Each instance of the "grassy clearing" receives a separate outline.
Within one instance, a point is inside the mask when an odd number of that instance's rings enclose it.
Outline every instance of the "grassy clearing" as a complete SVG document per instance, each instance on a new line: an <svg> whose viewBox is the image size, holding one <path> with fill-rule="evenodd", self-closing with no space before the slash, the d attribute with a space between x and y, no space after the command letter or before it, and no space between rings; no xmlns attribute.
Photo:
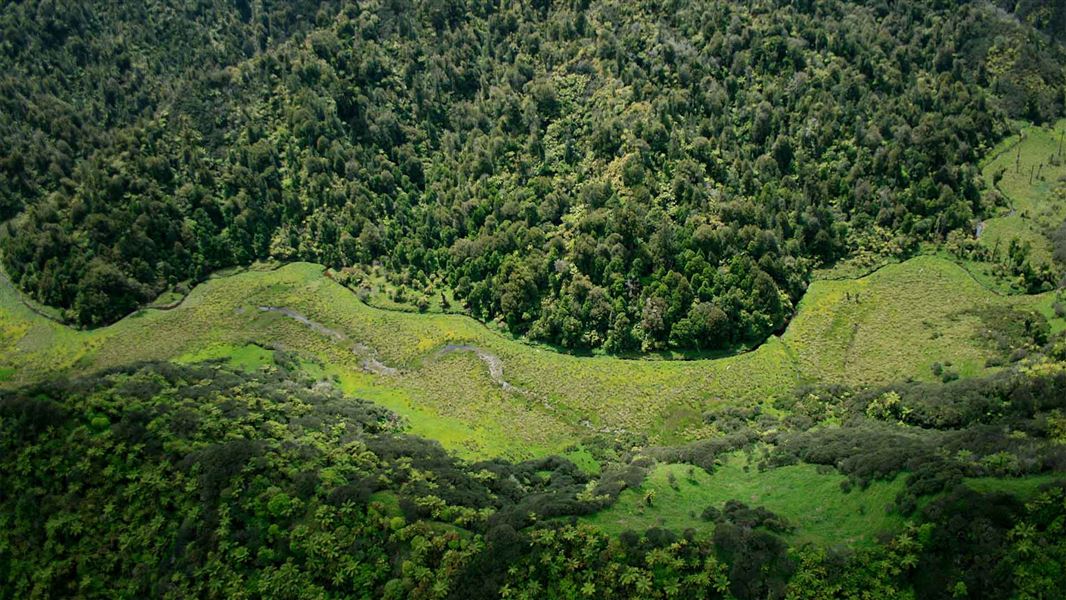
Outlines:
<svg viewBox="0 0 1066 600"><path fill-rule="evenodd" d="M174 290L168 290L159 296L147 306L151 308L167 309L172 308L179 304L184 299L185 295Z"/></svg>
<svg viewBox="0 0 1066 600"><path fill-rule="evenodd" d="M713 524L700 518L701 512L710 505L720 509L727 500L738 500L750 506L762 506L786 518L795 528L789 538L794 543L812 542L819 544L861 546L873 543L878 533L898 529L905 521L899 514L888 510L903 487L902 475L889 482L875 481L865 489L853 488L845 493L840 486L847 478L834 470L824 471L813 465L801 464L760 471L741 452L733 455L711 475L699 468L681 464L661 464L656 466L639 488L624 491L614 505L608 509L581 519L615 535L626 530L643 531L652 527L663 527L678 531L689 528L705 534L713 533ZM1051 474L1017 478L967 478L966 486L983 493L998 492L1011 494L1025 500L1034 496L1042 485L1061 479ZM650 506L645 500L650 491L652 498Z"/></svg>
<svg viewBox="0 0 1066 600"><path fill-rule="evenodd" d="M1047 318L1050 324L1052 334L1056 334L1066 329L1066 319L1058 316L1055 309L1056 302L1066 304L1066 294L1061 292L1058 294L1044 294L1040 296L1029 298L1026 304L1028 307L1041 313Z"/></svg>
<svg viewBox="0 0 1066 600"><path fill-rule="evenodd" d="M534 456L563 452L563 445L569 440L559 432L576 432L562 424L545 436L538 435L528 426L517 427L510 431L503 427L501 420L493 417L491 413L507 411L511 405L492 397L481 398L482 402L449 402L450 398L442 399L431 391L427 396L400 383L396 385L383 385L379 378L370 374L340 368L331 365L327 370L339 383L341 389L351 395L366 399L389 409L403 417L410 425L410 433L437 441L460 456L471 458L503 457L517 460ZM477 409L490 414L480 423L478 414L459 414L456 410Z"/></svg>
<svg viewBox="0 0 1066 600"><path fill-rule="evenodd" d="M48 320L24 305L9 282L0 279L0 385L17 385L63 372L77 373L144 360L223 360L249 370L271 366L275 347L297 353L309 375L333 381L346 392L380 404L405 417L414 433L437 441L461 457L522 459L554 453L565 454L591 473L600 467L581 441L593 433L643 432L652 443L675 443L704 436L703 412L722 403L767 402L810 380L874 385L904 378L932 379L932 362L951 363L963 376L980 374L992 350L977 338L979 308L1004 305L1035 309L1053 318L1053 296L1002 296L990 291L949 259L924 255L853 280L818 280L812 284L787 332L750 352L724 358L686 361L629 360L603 356L575 357L513 340L461 315L406 313L373 308L360 301L354 293L324 275L321 266L299 263L275 269L251 269L211 280L195 288L179 306L170 310L146 309L104 329L77 331ZM843 494L838 473L821 474L810 464L746 473L739 457L712 474L678 465L658 467L643 490L626 492L615 507L588 519L610 531L659 525L706 530L711 526L698 518L703 509L733 498L780 513L797 525L795 539L862 545L898 521L883 509L902 485L897 481ZM474 352L437 353L446 343L474 345L501 359L504 379L522 392L504 391ZM260 306L287 307L343 335L340 341L280 313L259 311ZM368 356L398 370L395 374L369 373L361 367ZM652 507L641 507L645 489L656 490ZM1053 328L1066 328L1062 319L1053 319ZM673 472L679 489L671 487L668 473Z"/></svg>
<svg viewBox="0 0 1066 600"><path fill-rule="evenodd" d="M614 534L629 529L641 531L651 527L663 527L679 530L691 528L703 533L712 533L714 524L702 520L699 515L709 506L720 508L727 500L738 500L750 506L762 506L786 518L796 528L790 537L796 543L808 541L826 544L862 545L873 542L877 533L897 528L904 520L898 515L885 510L903 486L902 477L890 482L875 482L864 490L855 488L845 494L840 485L847 478L834 471L823 473L816 466L804 464L777 468L759 472L753 464L746 470L746 457L735 454L711 475L698 467L676 464L657 465L640 488L623 491L618 500L611 508L583 519ZM650 491L653 495L650 507L644 499Z"/></svg>
<svg viewBox="0 0 1066 600"><path fill-rule="evenodd" d="M974 311L997 305L1039 310L1052 319L1052 327L1061 328L1065 325L1051 310L1053 294L1033 296L1001 296L990 291L958 265L939 257L921 256L902 263L889 265L861 279L814 282L799 305L799 314L781 339L793 350L805 378L857 384L874 384L910 377L921 380L933 380L932 363L950 364L963 376L979 375L987 371L985 364L991 351L974 337L982 322Z"/></svg>
<svg viewBox="0 0 1066 600"><path fill-rule="evenodd" d="M462 304L456 300L453 290L439 281L435 280L426 284L406 278L401 274L391 273L381 266L359 267L346 268L335 274L334 278L356 293L359 298L372 307L412 313L463 313Z"/></svg>
<svg viewBox="0 0 1066 600"><path fill-rule="evenodd" d="M983 168L984 180L995 185L1011 205L1003 209L1003 214L987 220L980 236L981 244L1004 255L1012 238L1030 243L1032 250L1031 258L1035 264L1049 264L1052 250L1044 232L1061 224L1066 218L1066 147L1059 149L1066 133L1066 119L1049 127L1025 126L1019 135L1004 141L992 154L993 158Z"/></svg>
<svg viewBox="0 0 1066 600"><path fill-rule="evenodd" d="M321 266L297 262L277 269L257 268L213 279L195 288L180 306L171 310L146 309L106 328L79 332L44 319L22 304L10 282L0 281L0 368L15 369L6 385L24 383L65 371L80 372L143 360L226 358L253 369L268 363L268 349L283 348L322 365L316 375L335 377L347 391L385 405L408 418L414 432L431 437L466 457L508 456L515 459L564 450L592 433L645 432L653 443L673 443L701 436L703 412L722 403L768 402L806 381L827 380L848 383L883 383L907 377L930 379L932 362L952 363L963 376L981 373L990 351L975 335L979 320L966 310L999 303L1033 307L1050 313L1050 295L1002 298L979 285L958 266L942 258L919 257L855 280L814 282L787 332L750 352L724 358L686 361L629 360L603 356L577 357L526 344L495 333L466 316L443 314L413 314L375 309L359 301L354 293L323 275ZM437 350L447 344L472 344L501 359L504 379L524 392L506 392L490 377L485 364L469 351L439 356ZM285 306L347 336L340 342L280 313L259 311L258 306ZM364 355L352 350L356 343L369 347L371 357L401 371L393 376L363 372Z"/></svg>
<svg viewBox="0 0 1066 600"><path fill-rule="evenodd" d="M177 358L176 362L192 363L213 360L221 360L230 366L250 371L254 371L274 364L273 351L264 348L255 344L234 345L230 344L214 344L193 352L185 354Z"/></svg>
<svg viewBox="0 0 1066 600"><path fill-rule="evenodd" d="M1028 243L1031 249L1029 257L1034 264L1046 265L1052 262L1052 249L1048 238L1034 221L1018 214L994 218L986 221L980 237L980 243L993 251L993 257L1007 257L1011 240L1016 240L1022 244Z"/></svg>
<svg viewBox="0 0 1066 600"><path fill-rule="evenodd" d="M996 185L1013 204L1013 208L1021 216L1041 224L1060 223L1066 216L1066 204L1056 201L1051 201L1066 180L1066 144L1059 155L1060 141L1066 139L1066 118L1049 127L1030 125L1023 128L1020 135L1007 139L992 154L996 157L983 167L983 174L987 182L994 182L998 173L1003 173Z"/></svg>
<svg viewBox="0 0 1066 600"><path fill-rule="evenodd" d="M1041 486L1064 478L1060 475L1047 474L1015 478L1001 478L987 477L966 479L965 484L973 490L984 493L1000 492L1010 494L1025 500L1035 496Z"/></svg>

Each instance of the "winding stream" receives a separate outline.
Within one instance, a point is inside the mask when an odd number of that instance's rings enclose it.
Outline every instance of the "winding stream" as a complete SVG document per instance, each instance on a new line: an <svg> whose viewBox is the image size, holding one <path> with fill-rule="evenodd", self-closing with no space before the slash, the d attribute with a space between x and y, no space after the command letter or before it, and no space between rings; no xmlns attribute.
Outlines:
<svg viewBox="0 0 1066 600"><path fill-rule="evenodd" d="M287 307L259 306L258 311L277 313L294 320L321 335L339 342L351 342L352 352L363 359L362 366L365 371L383 375L395 375L400 373L399 369L386 365L375 357L377 353L374 349L362 343L352 341L345 333L329 327ZM503 362L499 357L480 347L472 345L448 344L432 355L434 359L458 352L472 352L487 366L491 379L505 391L523 394L528 394L529 392L510 383L503 376Z"/></svg>
<svg viewBox="0 0 1066 600"><path fill-rule="evenodd" d="M286 307L260 306L257 308L262 312L271 312L281 314L300 323L315 332L338 342L351 342L347 335L340 331L330 328L295 311ZM397 375L400 371L393 367L387 366L375 357L376 352L370 347L358 342L352 342L351 350L354 354L362 359L361 365L364 370L371 373L382 375Z"/></svg>
<svg viewBox="0 0 1066 600"><path fill-rule="evenodd" d="M294 320L321 335L340 343L350 343L351 352L362 359L361 365L364 371L381 375L397 375L402 372L397 368L388 366L376 358L376 350L362 343L352 341L349 336L338 330L331 328L287 307L259 306L258 311L277 313ZM501 358L481 347L467 344L447 344L432 354L432 361L454 353L463 352L474 353L486 366L491 379L505 391L536 399L549 411L556 412L556 408L547 398L512 384L505 379L503 362ZM605 427L598 428L587 419L581 419L577 424L589 430L612 434L625 433L626 429Z"/></svg>
<svg viewBox="0 0 1066 600"><path fill-rule="evenodd" d="M452 344L448 344L435 353L434 358L438 358L456 352L473 352L488 368L491 379L503 389L506 391L524 394L529 394L526 390L520 388L506 381L503 377L503 364L501 359L497 356L480 347L471 345Z"/></svg>

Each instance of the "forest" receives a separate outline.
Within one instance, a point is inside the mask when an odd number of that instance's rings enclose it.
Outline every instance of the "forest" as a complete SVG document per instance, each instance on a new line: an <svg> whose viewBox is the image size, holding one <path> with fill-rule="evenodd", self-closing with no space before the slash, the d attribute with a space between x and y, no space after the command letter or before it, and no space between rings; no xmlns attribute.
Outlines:
<svg viewBox="0 0 1066 600"><path fill-rule="evenodd" d="M873 390L801 390L786 400L792 415L780 423L766 415L726 409L706 415L730 435L677 448L650 448L638 453L617 442L596 451L617 458L597 476L587 475L566 458L550 457L521 463L456 461L433 442L403 433L407 424L393 413L319 385L291 368L293 357L280 353L277 368L253 374L210 363L191 366L148 363L14 391L0 398L0 577L0 597L265 597L504 598L579 597L624 598L903 597L907 588L923 597L1051 598L1066 585L1066 479L1044 485L1028 504L1007 493L979 493L962 484L964 476L1066 471L1066 373ZM698 517L716 523L712 539L658 528L611 537L573 519L612 504L623 489L638 487L655 459L715 468L715 455L761 443L775 444L767 462L836 465L857 487L907 470L906 485L892 509L912 517L912 525L876 546L856 551L787 543L788 519L736 500L708 508ZM816 427L833 419L846 422L839 430ZM941 492L940 496L918 508L918 498Z"/></svg>
<svg viewBox="0 0 1066 600"><path fill-rule="evenodd" d="M336 267L381 261L419 295L442 285L454 290L472 316L564 348L626 353L670 348L713 350L760 342L790 319L815 267L868 248L907 257L923 241L942 239L988 213L975 163L1011 130L1011 118L1044 123L1063 115L1062 47L978 2L871 2L637 3L580 1L564 3L390 2L361 4L188 2L176 10L148 3L20 2L4 10L4 105L0 113L0 216L11 218L1 244L6 271L23 291L84 327L113 322L181 282L200 281L214 270L266 258L313 261ZM1061 23L1048 4L1020 13L1053 31ZM1053 287L1053 274L1033 273L1035 290Z"/></svg>
<svg viewBox="0 0 1066 600"><path fill-rule="evenodd" d="M1066 591L1066 4L1058 0L142 0L17 0L0 5L0 598L479 599L680 598L765 599L1053 599Z"/></svg>

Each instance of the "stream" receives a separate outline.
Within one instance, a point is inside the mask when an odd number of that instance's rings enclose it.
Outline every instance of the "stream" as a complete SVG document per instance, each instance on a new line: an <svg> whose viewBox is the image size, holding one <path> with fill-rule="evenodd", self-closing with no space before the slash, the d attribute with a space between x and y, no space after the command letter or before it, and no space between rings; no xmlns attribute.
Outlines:
<svg viewBox="0 0 1066 600"><path fill-rule="evenodd" d="M398 369L387 365L375 358L376 351L365 344L351 340L349 336L338 330L331 328L287 307L259 306L258 311L277 313L294 320L321 335L340 343L349 343L352 353L362 359L361 366L365 372L381 375L397 375L402 372ZM454 353L463 352L474 353L486 366L492 381L505 391L537 399L549 411L556 412L556 408L548 399L523 388L513 385L504 378L503 359L481 347L467 344L447 344L433 354L432 359L435 360ZM586 419L581 419L578 424L587 429L604 433L625 433L625 429L604 427L598 428Z"/></svg>
<svg viewBox="0 0 1066 600"><path fill-rule="evenodd" d="M285 307L259 306L258 309L262 312L272 312L281 314L300 323L319 334L339 342L351 342L348 336L342 332L328 327L293 310ZM394 375L399 374L399 370L393 367L387 366L375 357L376 352L364 343L353 342L351 347L352 353L362 359L361 365L364 371L381 375Z"/></svg>

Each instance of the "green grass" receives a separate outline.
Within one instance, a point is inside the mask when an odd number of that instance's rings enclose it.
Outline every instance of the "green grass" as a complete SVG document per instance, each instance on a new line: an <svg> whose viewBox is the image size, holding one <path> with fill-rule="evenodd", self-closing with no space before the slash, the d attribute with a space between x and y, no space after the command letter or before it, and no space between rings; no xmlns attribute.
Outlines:
<svg viewBox="0 0 1066 600"><path fill-rule="evenodd" d="M601 470L601 465L589 449L580 444L564 450L563 455L576 465L579 468L585 472L594 475L600 474Z"/></svg>
<svg viewBox="0 0 1066 600"><path fill-rule="evenodd" d="M439 408L449 403L428 401L401 382L396 385L383 385L379 378L370 374L342 369L331 365L326 371L336 377L342 390L351 395L368 400L391 410L405 419L410 426L410 433L441 442L444 447L466 458L503 457L515 460L561 452L568 439L554 434L567 430L562 424L547 437L531 435L529 424L517 428L509 434L495 415L507 410L509 406L498 404L497 398L486 397L466 414L458 414L454 411ZM482 425L478 409L487 414ZM526 415L533 422L537 415Z"/></svg>
<svg viewBox="0 0 1066 600"><path fill-rule="evenodd" d="M796 543L808 541L826 544L863 545L873 542L877 533L897 528L904 521L901 517L886 510L903 486L902 477L890 482L874 482L865 490L854 488L845 494L840 485L847 478L835 471L823 474L815 466L803 464L759 471L752 464L746 472L744 455L734 455L711 474L697 467L677 464L658 464L639 489L624 490L614 505L582 520L615 534L628 529L642 531L652 527L664 527L679 531L690 527L705 534L713 532L713 524L699 518L707 506L721 508L727 500L738 500L752 507L762 506L788 520L796 528L789 537ZM654 492L651 506L645 505L644 498L649 491ZM670 482L671 472L674 478L674 487Z"/></svg>
<svg viewBox="0 0 1066 600"><path fill-rule="evenodd" d="M322 266L304 263L248 269L226 277L216 277L196 287L179 307L169 310L147 309L100 330L77 331L41 317L27 308L9 282L0 280L0 367L16 369L4 385L27 383L63 372L78 373L145 360L227 358L254 369L269 363L265 348L281 348L298 353L317 376L338 378L345 390L393 409L408 419L414 432L435 439L462 456L525 458L564 450L594 433L646 432L653 443L675 443L707 435L701 414L722 403L767 403L809 380L875 384L906 378L930 379L932 362L951 363L965 376L982 373L991 350L975 336L980 321L966 310L1004 303L1050 311L1051 295L1000 297L981 286L957 265L937 257L922 257L886 267L858 280L814 281L786 333L749 352L723 358L683 361L622 359L605 356L577 357L512 340L461 314L414 314L376 309L360 302L354 293L323 275ZM492 380L485 365L471 352L436 355L444 344L470 344L501 358L505 379L525 393L507 392ZM289 307L347 336L341 343L285 316L258 310L261 305ZM352 352L354 343L367 345L376 359L401 371L393 376L362 372L364 357Z"/></svg>
<svg viewBox="0 0 1066 600"><path fill-rule="evenodd" d="M615 505L581 520L614 535L626 530L643 531L652 527L663 527L678 531L690 528L706 535L713 532L713 524L699 518L706 507L711 506L721 509L727 500L738 500L752 507L762 506L787 519L795 529L788 537L795 543L840 544L850 546L861 546L873 543L880 532L897 530L905 521L898 513L887 510L903 487L903 475L889 482L875 481L865 489L854 487L845 493L840 484L847 478L834 470L826 472L813 465L801 464L760 471L741 453L735 453L711 474L700 468L681 464L658 464L639 488L623 491ZM1027 500L1036 494L1040 486L1063 478L1055 475L1038 475L1016 478L966 478L966 485L981 493L1002 492ZM652 495L651 505L644 503L649 491Z"/></svg>
<svg viewBox="0 0 1066 600"><path fill-rule="evenodd" d="M853 280L818 281L813 283L799 305L799 315L781 338L792 350L805 377L818 380L858 384L874 384L911 377L921 380L933 380L931 367L934 362L950 363L964 376L980 375L988 370L984 366L991 350L974 338L982 323L974 311L996 305L1039 310L1052 319L1053 328L1065 326L1051 311L1052 294L1033 296L1002 296L988 289L960 266L938 256L921 256L902 263L888 265L865 277Z"/></svg>
<svg viewBox="0 0 1066 600"><path fill-rule="evenodd" d="M1040 296L1032 298L1028 305L1032 309L1037 311L1044 315L1047 319L1051 327L1051 333L1056 334L1066 329L1066 319L1061 318L1056 314L1055 307L1056 302L1066 303L1066 295L1045 294Z"/></svg>
<svg viewBox="0 0 1066 600"><path fill-rule="evenodd" d="M185 295L173 290L168 290L162 294L149 304L149 307L154 308L160 308L165 309L174 307L182 301Z"/></svg>
<svg viewBox="0 0 1066 600"><path fill-rule="evenodd" d="M1025 500L1034 496L1038 491L1040 486L1065 479L1062 475L1039 475L1015 478L999 478L993 477L967 478L964 483L973 490L983 493L1001 492L1013 495Z"/></svg>
<svg viewBox="0 0 1066 600"><path fill-rule="evenodd" d="M1011 240L1017 240L1020 244L1028 243L1031 249L1030 254L1030 260L1035 264L1048 265L1052 260L1052 249L1048 237L1042 233L1037 224L1032 220L1018 214L1010 216L1000 217L987 220L980 238L982 244L993 251L993 258L1007 258Z"/></svg>
<svg viewBox="0 0 1066 600"><path fill-rule="evenodd" d="M244 369L272 368L275 347L300 355L303 370L313 377L333 381L345 392L380 404L403 416L412 433L436 440L459 457L524 459L553 453L566 454L587 472L598 473L599 463L581 442L593 434L645 432L652 443L670 444L708 436L701 414L713 407L731 403L768 403L803 383L817 381L872 385L907 378L932 379L932 362L949 363L964 376L981 375L993 350L978 338L980 309L999 305L1037 310L1048 316L1055 330L1066 329L1066 322L1053 316L1054 295L999 295L951 260L938 256L922 256L852 279L821 279L812 283L787 331L749 352L721 358L682 361L567 355L501 335L468 317L442 313L414 314L370 307L311 263L256 267L213 278L194 289L178 307L168 310L145 309L101 330L77 331L34 313L8 281L0 277L0 385L10 387L65 373L77 374L143 360L222 361ZM742 458L733 458L711 475L682 465L658 466L642 489L626 491L614 507L586 519L612 532L658 526L709 532L711 525L697 518L704 508L733 499L770 509L796 524L795 540L863 545L879 531L897 526L900 518L883 510L902 485L899 480L845 493L839 488L843 477L806 464L745 473ZM471 352L436 353L445 344L469 344L500 358L506 380L524 392L502 390L479 358ZM258 306L285 306L343 334L340 342L279 313L259 311ZM985 489L1034 490L1041 480L973 480ZM361 364L369 356L399 370L395 375L364 372ZM643 506L644 492L655 490L652 506ZM669 473L674 472L679 491L670 486ZM357 343L372 350L352 352Z"/></svg>
<svg viewBox="0 0 1066 600"><path fill-rule="evenodd" d="M1050 127L1029 125L1022 128L1021 133L1004 141L992 153L993 158L983 167L983 178L991 185L1002 174L996 186L1010 204L1000 215L987 220L979 241L988 248L1006 254L1011 239L1029 242L1032 249L1031 258L1035 264L1048 264L1052 258L1050 244L1044 232L1061 224L1066 218L1066 147L1059 156L1060 141L1066 133L1066 119Z"/></svg>
<svg viewBox="0 0 1066 600"><path fill-rule="evenodd" d="M176 362L192 363L213 360L221 360L230 366L249 371L254 371L274 364L273 351L264 348L255 344L234 345L230 344L214 344L176 358Z"/></svg>

